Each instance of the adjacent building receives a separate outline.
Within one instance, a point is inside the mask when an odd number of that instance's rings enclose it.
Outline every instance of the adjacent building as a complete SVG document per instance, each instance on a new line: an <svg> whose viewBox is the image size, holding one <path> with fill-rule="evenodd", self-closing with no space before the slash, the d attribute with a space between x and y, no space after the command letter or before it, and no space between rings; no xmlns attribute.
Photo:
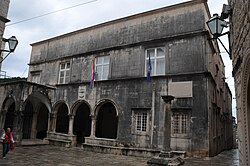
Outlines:
<svg viewBox="0 0 250 166"><path fill-rule="evenodd" d="M5 29L5 23L9 22L10 20L7 19L8 10L9 8L9 2L11 1L7 0L0 0L0 49L3 50L1 49L5 47L2 46L6 43L2 43L3 34ZM0 59L2 59L2 54L0 51ZM0 65L0 71L1 69L1 63Z"/></svg>
<svg viewBox="0 0 250 166"><path fill-rule="evenodd" d="M233 125L231 104L232 96L228 86L225 82L224 65L221 57L217 42L209 39L211 37L205 22L211 17L206 0L194 0L111 21L31 44L32 50L30 59L28 81L18 79L19 83L0 82L1 109L0 127L11 126L18 137L18 141L25 139L47 139L52 144L58 144L68 146L74 146L80 143L84 148L93 146L97 149L113 148L116 153L125 149L127 155L141 155L160 152L164 146L164 134L167 123L171 123L171 149L177 151L184 151L190 156L213 156L225 149L233 148ZM171 122L165 121L166 110L162 96L171 95L175 97L171 109Z"/></svg>
<svg viewBox="0 0 250 166"><path fill-rule="evenodd" d="M235 85L236 98L237 112L237 123L238 131L237 129L238 139L238 144L240 160L240 165L245 166L249 166L250 164L250 113L250 55L250 5L249 1L243 0L229 0L229 5L231 6L230 27L230 44L232 53L233 73Z"/></svg>

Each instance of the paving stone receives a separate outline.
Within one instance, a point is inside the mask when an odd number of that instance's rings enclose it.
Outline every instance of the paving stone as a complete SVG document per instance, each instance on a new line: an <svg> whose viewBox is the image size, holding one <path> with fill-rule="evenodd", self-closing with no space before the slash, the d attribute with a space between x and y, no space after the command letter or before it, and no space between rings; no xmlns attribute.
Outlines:
<svg viewBox="0 0 250 166"><path fill-rule="evenodd" d="M32 165L39 166L146 166L147 162L150 158L127 156L108 154L97 153L85 151L78 147L74 148L68 148L46 145L44 146L23 146L15 147L15 150L10 152L7 156L7 159L0 158L0 166L34 166ZM230 150L222 153L217 156L210 158L189 158L185 159L185 166L218 166L238 166L239 162L238 155L238 150ZM0 152L2 152L2 145L0 148Z"/></svg>

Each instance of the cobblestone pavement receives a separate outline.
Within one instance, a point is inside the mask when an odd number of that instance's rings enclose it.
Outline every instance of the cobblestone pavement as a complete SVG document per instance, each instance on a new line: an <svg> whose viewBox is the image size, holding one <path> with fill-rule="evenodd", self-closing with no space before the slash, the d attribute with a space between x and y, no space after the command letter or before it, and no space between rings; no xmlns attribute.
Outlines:
<svg viewBox="0 0 250 166"><path fill-rule="evenodd" d="M50 146L25 146L15 147L15 150L10 152L7 156L7 159L0 158L0 166L22 166L26 165L33 166L33 165L38 166L99 166L146 166L146 163L149 158L126 156L107 154L96 153L87 151L83 151L82 149L78 148L66 148L54 146ZM197 166L202 164L202 166L238 166L237 154L237 150L232 150L224 152L218 156L211 158L199 159L201 158L190 158L186 159L185 166ZM2 145L0 149L2 153Z"/></svg>
<svg viewBox="0 0 250 166"><path fill-rule="evenodd" d="M185 166L239 166L239 160L238 153L238 149L233 149L231 150L225 151L214 157L207 157L202 159L200 158L191 158L185 159Z"/></svg>

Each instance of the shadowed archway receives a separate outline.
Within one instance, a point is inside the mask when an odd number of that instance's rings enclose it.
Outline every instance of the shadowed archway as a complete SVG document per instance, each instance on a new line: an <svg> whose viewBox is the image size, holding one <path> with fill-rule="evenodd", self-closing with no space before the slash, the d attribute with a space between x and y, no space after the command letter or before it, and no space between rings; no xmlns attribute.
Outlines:
<svg viewBox="0 0 250 166"><path fill-rule="evenodd" d="M31 102L29 101L27 101L23 114L23 131L22 129L23 135L23 139L30 139L31 135L32 122L33 116L33 106Z"/></svg>
<svg viewBox="0 0 250 166"><path fill-rule="evenodd" d="M116 109L112 103L108 102L100 106L99 109L97 117L96 128L96 134L95 132L96 137L102 138L106 138L115 139L117 138L117 134L118 120Z"/></svg>
<svg viewBox="0 0 250 166"><path fill-rule="evenodd" d="M15 104L14 102L8 107L5 119L5 121L4 126L5 132L8 127L11 128L12 131L14 126L13 127L13 123L15 118L16 118L15 113Z"/></svg>
<svg viewBox="0 0 250 166"><path fill-rule="evenodd" d="M51 113L51 106L50 101L46 95L42 93L36 91L28 96L24 103L23 108L23 122L22 127L23 139L43 139L47 137L48 126L49 122L48 123L49 115L50 111Z"/></svg>
<svg viewBox="0 0 250 166"><path fill-rule="evenodd" d="M37 122L36 131L37 131L36 138L41 139L43 139L47 137L48 125L48 116L49 112L47 108L44 104L42 104L38 112Z"/></svg>
<svg viewBox="0 0 250 166"><path fill-rule="evenodd" d="M68 111L69 113L67 105L64 103L60 103L60 106L59 104L56 116L56 132L61 133L68 134L69 126L69 120Z"/></svg>
<svg viewBox="0 0 250 166"><path fill-rule="evenodd" d="M75 111L74 123L73 126L73 134L77 136L77 143L84 143L84 138L90 136L91 130L91 121L90 110L89 106L85 103L79 103Z"/></svg>

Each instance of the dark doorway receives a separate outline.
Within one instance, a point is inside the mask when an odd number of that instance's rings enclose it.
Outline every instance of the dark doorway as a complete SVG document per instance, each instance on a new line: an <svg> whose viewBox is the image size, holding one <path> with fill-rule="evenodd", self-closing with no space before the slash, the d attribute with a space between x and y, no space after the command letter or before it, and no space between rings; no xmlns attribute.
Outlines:
<svg viewBox="0 0 250 166"><path fill-rule="evenodd" d="M5 130L5 132L8 127L12 129L10 130L13 130L13 124L15 117L15 112L14 114L15 110L15 103L12 103L8 109L7 108L7 112L6 114L4 128Z"/></svg>
<svg viewBox="0 0 250 166"><path fill-rule="evenodd" d="M31 133L32 124L33 116L33 106L31 102L30 101L26 101L28 102L26 103L23 115L23 139L30 139Z"/></svg>
<svg viewBox="0 0 250 166"><path fill-rule="evenodd" d="M67 108L66 104L61 104L58 109L57 113L56 124L56 132L61 133L68 134L69 124L68 108Z"/></svg>
<svg viewBox="0 0 250 166"><path fill-rule="evenodd" d="M48 116L49 112L46 106L43 104L39 110L37 120L37 131L36 138L41 139L43 139L47 137L48 121Z"/></svg>
<svg viewBox="0 0 250 166"><path fill-rule="evenodd" d="M84 137L86 137L90 136L91 130L91 122L90 111L89 107L85 104L82 104L77 108L76 113L74 119L73 130L73 134L77 136L77 143L84 143Z"/></svg>
<svg viewBox="0 0 250 166"><path fill-rule="evenodd" d="M97 116L96 133L96 137L105 138L116 139L117 135L118 118L116 112L116 110L112 103L104 103L99 109L98 115Z"/></svg>

